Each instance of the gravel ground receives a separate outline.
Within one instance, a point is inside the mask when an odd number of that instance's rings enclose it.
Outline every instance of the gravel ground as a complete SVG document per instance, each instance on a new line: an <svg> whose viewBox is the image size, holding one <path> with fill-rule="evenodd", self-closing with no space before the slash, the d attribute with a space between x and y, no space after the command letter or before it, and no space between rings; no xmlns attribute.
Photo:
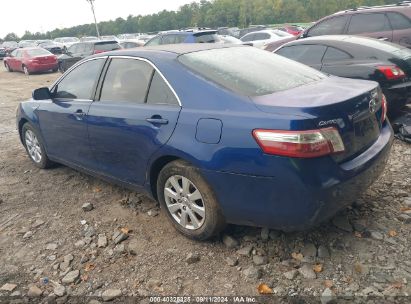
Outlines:
<svg viewBox="0 0 411 304"><path fill-rule="evenodd" d="M208 242L196 242L186 239L175 231L153 201L145 197L62 166L49 170L40 170L32 165L19 141L15 125L15 108L20 101L28 98L34 88L50 85L60 74L54 73L26 76L21 73L7 73L1 64L0 71L0 296L33 297L42 296L63 303L72 296L93 296L102 301L123 296L149 295L210 296L259 295L258 289L272 294L265 297L288 296L316 297L326 304L335 296L356 296L358 300L370 295L380 300L384 296L399 296L404 302L411 293L411 261L410 257L411 239L411 146L396 140L385 173L372 187L349 208L327 223L308 232L290 233L238 226L229 226L220 237Z"/></svg>

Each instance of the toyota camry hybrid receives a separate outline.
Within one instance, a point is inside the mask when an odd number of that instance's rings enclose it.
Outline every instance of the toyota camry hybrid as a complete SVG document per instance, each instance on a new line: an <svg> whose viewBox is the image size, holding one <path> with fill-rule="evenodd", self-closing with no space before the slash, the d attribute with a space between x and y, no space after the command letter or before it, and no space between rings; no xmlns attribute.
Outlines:
<svg viewBox="0 0 411 304"><path fill-rule="evenodd" d="M392 145L393 133L386 115L386 101L377 82L341 78L327 75L297 62L252 47L202 44L181 44L117 51L95 55L75 64L50 87L36 89L31 100L21 103L17 111L17 124L21 140L36 167L45 168L60 163L132 189L143 192L158 200L174 227L186 236L199 240L207 239L221 231L226 223L257 226L289 231L305 229L320 223L355 201L377 178L384 169Z"/></svg>

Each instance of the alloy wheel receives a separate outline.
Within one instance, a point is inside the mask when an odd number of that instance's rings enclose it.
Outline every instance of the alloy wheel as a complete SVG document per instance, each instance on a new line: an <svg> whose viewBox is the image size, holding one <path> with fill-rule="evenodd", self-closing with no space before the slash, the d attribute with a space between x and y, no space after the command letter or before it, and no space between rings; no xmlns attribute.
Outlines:
<svg viewBox="0 0 411 304"><path fill-rule="evenodd" d="M25 143L30 156L35 163L40 163L42 159L42 153L40 145L37 137L33 131L29 130L28 129L25 133Z"/></svg>
<svg viewBox="0 0 411 304"><path fill-rule="evenodd" d="M165 184L164 193L165 202L169 212L177 223L186 229L191 230L199 229L204 224L205 218L205 206L203 198L200 192L193 182L184 176L174 175L169 177Z"/></svg>

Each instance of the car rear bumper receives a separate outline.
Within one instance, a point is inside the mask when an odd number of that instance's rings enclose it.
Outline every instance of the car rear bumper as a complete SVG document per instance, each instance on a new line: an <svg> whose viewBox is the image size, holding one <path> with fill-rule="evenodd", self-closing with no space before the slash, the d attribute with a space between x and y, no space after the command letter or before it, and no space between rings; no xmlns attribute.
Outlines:
<svg viewBox="0 0 411 304"><path fill-rule="evenodd" d="M387 88L383 88L383 92L387 99L388 105L388 109L397 109L400 107L404 106L407 102L411 101L411 81L395 85Z"/></svg>
<svg viewBox="0 0 411 304"><path fill-rule="evenodd" d="M340 210L353 203L379 176L383 171L387 162L393 139L393 132L390 124L386 123L383 128L380 137L370 148L356 158L338 165L329 158L313 160L300 160L290 159L286 168L276 168L281 175L270 177L253 176L203 170L203 174L214 190L228 223L265 227L287 231L303 230L321 223L334 215ZM327 162L326 166L318 166L318 161Z"/></svg>
<svg viewBox="0 0 411 304"><path fill-rule="evenodd" d="M57 66L57 62L53 63L41 64L35 64L33 63L28 66L29 70L32 72L39 72L46 71L54 69L57 69L58 65Z"/></svg>

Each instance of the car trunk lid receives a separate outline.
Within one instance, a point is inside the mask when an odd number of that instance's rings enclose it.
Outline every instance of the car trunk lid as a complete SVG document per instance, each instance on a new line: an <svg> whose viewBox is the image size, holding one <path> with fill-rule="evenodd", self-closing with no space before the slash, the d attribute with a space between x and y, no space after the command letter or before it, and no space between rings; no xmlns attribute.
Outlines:
<svg viewBox="0 0 411 304"><path fill-rule="evenodd" d="M381 118L383 110L381 104L381 99L378 95L378 84L374 82L353 80L335 77L330 77L325 80L302 86L293 89L259 97L251 97L256 105L261 111L279 114L292 114L306 117L310 122L311 128L316 129L331 127L335 127L339 132L345 147L345 151L332 156L338 162L346 161L355 157L363 152L373 144L379 136L382 125Z"/></svg>

